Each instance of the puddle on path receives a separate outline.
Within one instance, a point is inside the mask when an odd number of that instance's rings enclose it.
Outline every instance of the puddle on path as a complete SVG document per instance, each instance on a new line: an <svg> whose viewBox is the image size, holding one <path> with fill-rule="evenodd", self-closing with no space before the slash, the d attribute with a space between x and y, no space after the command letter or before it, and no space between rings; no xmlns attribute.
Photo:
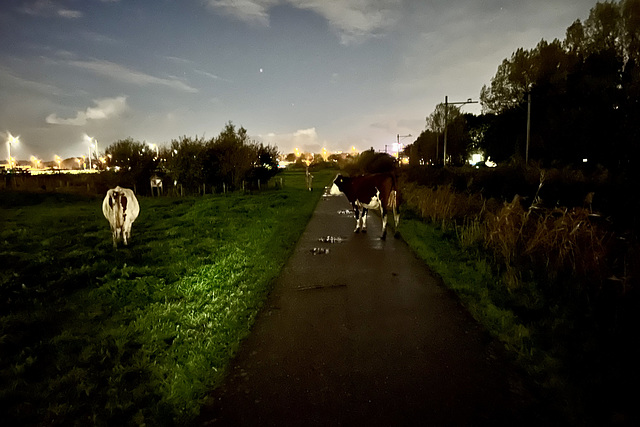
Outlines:
<svg viewBox="0 0 640 427"><path fill-rule="evenodd" d="M311 253L314 255L324 255L329 253L330 252L328 248L323 248L315 247L311 249Z"/></svg>
<svg viewBox="0 0 640 427"><path fill-rule="evenodd" d="M299 291L317 290L330 289L343 288L348 286L345 284L333 284L331 285L317 285L305 286L297 287L296 290Z"/></svg>
<svg viewBox="0 0 640 427"><path fill-rule="evenodd" d="M345 241L347 239L339 236L335 237L336 236L325 236L327 237L322 237L318 239L319 242L326 243L341 243Z"/></svg>

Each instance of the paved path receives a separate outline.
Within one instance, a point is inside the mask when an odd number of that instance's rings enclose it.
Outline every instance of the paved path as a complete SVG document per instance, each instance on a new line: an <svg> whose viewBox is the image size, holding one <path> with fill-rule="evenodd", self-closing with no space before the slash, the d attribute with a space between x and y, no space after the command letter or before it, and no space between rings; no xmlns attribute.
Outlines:
<svg viewBox="0 0 640 427"><path fill-rule="evenodd" d="M544 411L517 372L505 360L500 346L474 322L458 302L414 255L403 241L389 236L386 241L379 240L380 222L378 216L370 215L368 234L353 234L354 218L340 211L350 209L346 197L323 197L247 340L232 364L226 381L214 394L214 405L204 409L201 418L202 425L286 426L375 425L544 425ZM341 243L326 243L318 240L329 236L343 238ZM314 254L313 248L328 248L328 254Z"/></svg>

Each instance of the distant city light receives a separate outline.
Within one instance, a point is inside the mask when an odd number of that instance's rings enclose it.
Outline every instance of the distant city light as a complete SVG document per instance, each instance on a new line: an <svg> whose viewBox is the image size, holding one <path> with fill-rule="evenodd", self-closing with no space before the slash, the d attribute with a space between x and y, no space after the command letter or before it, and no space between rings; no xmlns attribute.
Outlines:
<svg viewBox="0 0 640 427"><path fill-rule="evenodd" d="M9 131L8 133L7 145L8 153L8 159L9 169L13 169L13 168L16 164L16 163L15 159L11 156L11 147L13 144L17 144L20 142L19 137L14 137Z"/></svg>

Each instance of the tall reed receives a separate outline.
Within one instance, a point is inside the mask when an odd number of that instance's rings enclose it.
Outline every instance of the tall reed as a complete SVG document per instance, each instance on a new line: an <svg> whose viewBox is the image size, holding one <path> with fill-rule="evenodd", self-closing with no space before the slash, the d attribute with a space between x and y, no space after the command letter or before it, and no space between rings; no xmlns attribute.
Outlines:
<svg viewBox="0 0 640 427"><path fill-rule="evenodd" d="M502 274L503 282L509 290L516 289L524 278L551 283L560 279L567 281L576 278L583 282L595 282L603 279L607 271L608 233L593 223L590 208L566 208L544 209L540 197L540 191L545 184L545 172L541 170L539 187L528 210L523 205L523 198L517 194L512 200L501 205L493 200L484 200L481 195L455 192L451 185L430 187L409 183L403 184L403 195L407 205L425 219L446 229L454 230L462 247L466 249L479 244L488 250Z"/></svg>

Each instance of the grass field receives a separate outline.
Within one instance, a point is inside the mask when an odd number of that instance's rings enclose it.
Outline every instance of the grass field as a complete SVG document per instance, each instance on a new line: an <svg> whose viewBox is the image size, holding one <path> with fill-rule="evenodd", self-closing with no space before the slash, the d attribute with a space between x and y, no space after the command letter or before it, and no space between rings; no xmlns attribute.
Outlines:
<svg viewBox="0 0 640 427"><path fill-rule="evenodd" d="M208 392L222 380L229 361L248 332L274 280L295 245L323 191L305 191L303 173L284 173L284 188L253 194L208 195L203 197L140 199L141 213L133 227L130 247L113 250L108 223L101 214L101 199L58 194L3 193L0 197L0 384L0 409L7 425L103 425L126 424L168 425L186 423L196 415ZM335 171L316 172L317 188L329 182Z"/></svg>

